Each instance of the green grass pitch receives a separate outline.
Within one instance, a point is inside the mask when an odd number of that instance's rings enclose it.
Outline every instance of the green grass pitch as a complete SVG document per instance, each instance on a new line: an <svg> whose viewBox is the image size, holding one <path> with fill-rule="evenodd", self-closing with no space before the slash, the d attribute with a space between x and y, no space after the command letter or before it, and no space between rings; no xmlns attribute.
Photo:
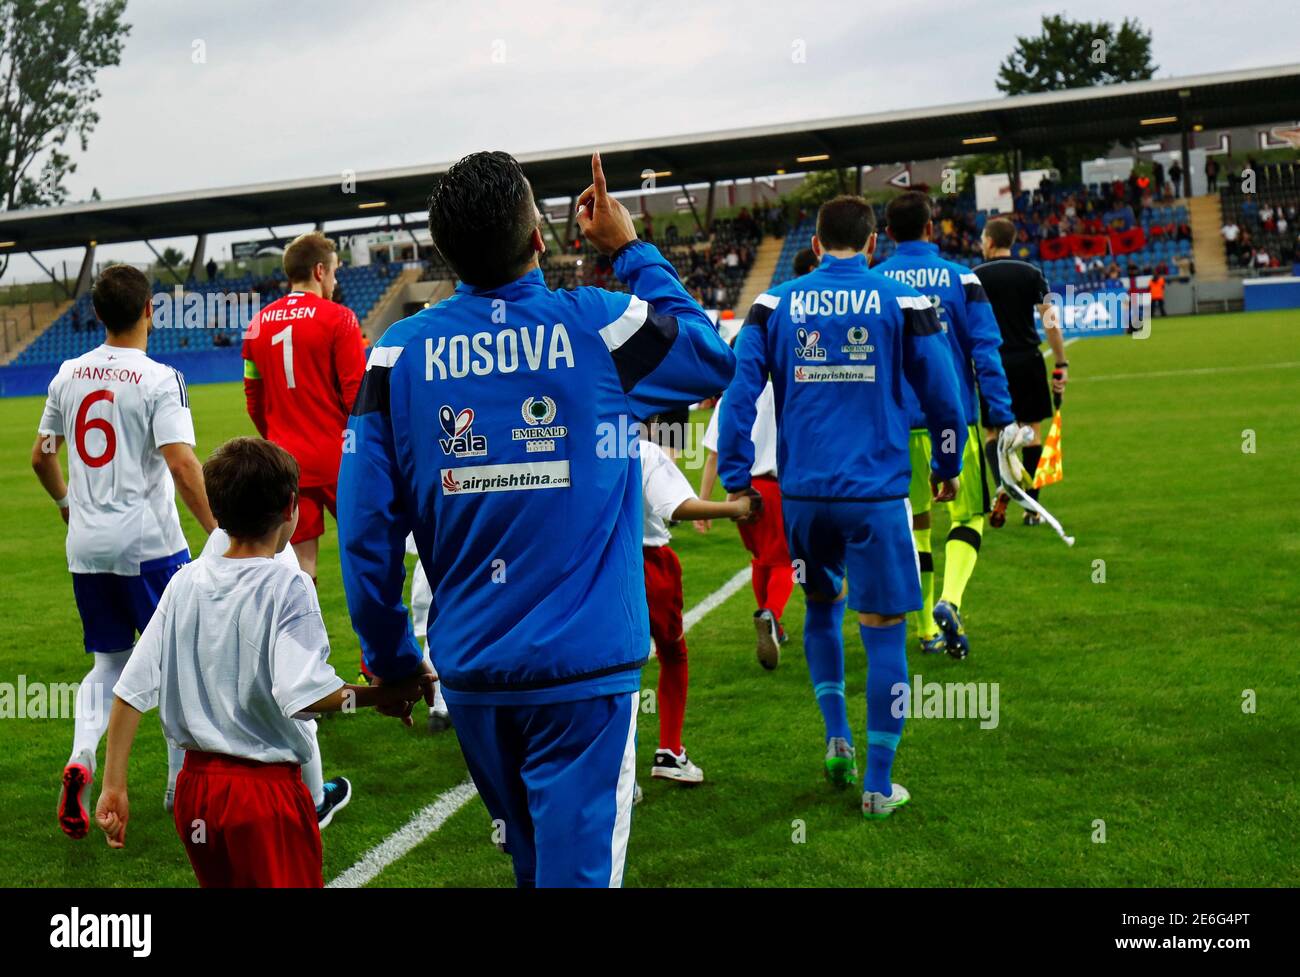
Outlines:
<svg viewBox="0 0 1300 977"><path fill-rule="evenodd" d="M885 823L861 820L856 792L835 793L821 780L822 729L801 651L802 598L796 593L785 618L792 638L777 672L764 673L754 659L748 588L706 616L689 635L691 682L685 740L708 780L692 789L649 779L657 719L642 715L638 755L645 800L635 813L625 880L629 886L1113 886L1298 885L1293 829L1300 817L1300 712L1295 625L1300 523L1292 497L1300 454L1300 313L1258 313L1156 321L1150 339L1096 338L1072 346L1064 435L1065 481L1043 497L1079 542L1069 550L1046 528L1023 528L1014 509L1006 529L989 530L964 606L973 655L966 663L920 656L909 637L910 669L927 680L998 683L1000 723L985 730L974 720L912 718L898 754L894 777L913 792L913 805ZM58 830L55 813L59 776L71 742L71 720L6 718L0 725L0 817L8 842L0 873L3 886L191 886L194 877L162 803L166 757L155 713L142 724L131 773L132 816L124 851L110 851L97 833L73 843ZM2 443L0 681L78 682L87 668L63 553L62 524L27 466L41 401L0 400ZM352 778L356 799L324 833L325 878L336 876L467 774L452 733L434 737L369 713L322 723L326 774ZM513 883L508 860L493 847L488 813L477 798L372 883L389 886L503 886ZM688 608L718 588L748 561L731 524L717 524L708 537L678 526L673 543L683 562ZM229 436L251 432L237 384L191 388L201 456ZM357 674L357 642L346 617L335 545L326 534L319 591L338 669L349 680ZM845 628L851 715L863 740L865 660L851 614ZM185 528L196 552L202 535L186 513ZM941 573L945 516L934 529ZM644 672L646 689L658 678L653 661Z"/></svg>

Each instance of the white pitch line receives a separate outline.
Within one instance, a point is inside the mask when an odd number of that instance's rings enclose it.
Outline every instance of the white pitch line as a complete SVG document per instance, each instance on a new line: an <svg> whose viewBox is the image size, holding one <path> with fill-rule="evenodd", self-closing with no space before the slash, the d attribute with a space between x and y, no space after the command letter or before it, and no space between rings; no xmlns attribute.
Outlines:
<svg viewBox="0 0 1300 977"><path fill-rule="evenodd" d="M418 812L403 826L378 845L365 853L356 863L328 884L327 888L357 888L365 885L374 879L387 867L411 851L430 835L438 830L455 813L478 794L473 782L465 782L439 795L435 801Z"/></svg>
<svg viewBox="0 0 1300 977"><path fill-rule="evenodd" d="M368 851L353 865L329 883L326 888L355 888L364 886L379 876L384 869L406 855L445 824L447 820L478 794L472 781L460 784L441 794L429 805L419 811L404 825L378 845ZM752 571L750 566L736 573L723 586L683 614L683 631L688 631L707 614L719 606L749 583Z"/></svg>
<svg viewBox="0 0 1300 977"><path fill-rule="evenodd" d="M1176 370L1135 373L1127 373L1079 377L1071 382L1104 381L1163 378L1170 377L1209 375L1300 368L1300 361L1285 362L1235 367L1195 368Z"/></svg>
<svg viewBox="0 0 1300 977"><path fill-rule="evenodd" d="M718 607L750 582L752 573L752 567L747 567L739 571L720 588L708 596L698 604L687 611L683 616L683 633L687 632L707 614Z"/></svg>

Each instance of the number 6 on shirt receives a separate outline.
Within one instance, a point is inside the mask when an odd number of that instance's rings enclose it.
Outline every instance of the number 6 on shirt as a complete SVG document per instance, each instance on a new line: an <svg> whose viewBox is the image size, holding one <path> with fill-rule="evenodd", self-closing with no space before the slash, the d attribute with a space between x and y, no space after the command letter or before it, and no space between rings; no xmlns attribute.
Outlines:
<svg viewBox="0 0 1300 977"><path fill-rule="evenodd" d="M296 386L294 374L293 361L292 324L272 336L272 345L283 344L283 357L287 388L292 389Z"/></svg>
<svg viewBox="0 0 1300 977"><path fill-rule="evenodd" d="M104 401L112 403L116 400L113 390L103 389L91 393L83 400L76 415L74 428L76 449L84 464L91 468L99 468L111 462L116 453L117 442L116 433L110 421L105 418L96 418L88 419L88 412L95 404ZM87 433L93 430L99 430L105 439L104 450L99 455L91 455L87 447L86 440Z"/></svg>

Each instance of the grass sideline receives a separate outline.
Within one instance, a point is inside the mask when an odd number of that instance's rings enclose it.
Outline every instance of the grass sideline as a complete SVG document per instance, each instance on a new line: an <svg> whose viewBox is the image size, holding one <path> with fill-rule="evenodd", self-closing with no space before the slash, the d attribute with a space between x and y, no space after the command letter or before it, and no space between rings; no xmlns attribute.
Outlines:
<svg viewBox="0 0 1300 977"><path fill-rule="evenodd" d="M1001 722L987 731L975 721L910 719L894 769L915 803L887 823L863 823L854 793L834 793L821 781L821 727L801 651L802 599L796 591L785 620L792 637L778 671L766 674L754 662L748 588L712 612L690 633L691 687L684 739L709 779L694 789L649 780L656 717L642 715L637 756L646 798L634 816L626 879L628 886L902 885L1175 886L1300 885L1293 849L1300 794L1295 778L1300 728L1295 652L1282 640L1294 615L1300 518L1287 500L1300 448L1295 416L1300 377L1277 363L1300 360L1300 313L1257 313L1156 321L1150 339L1102 338L1074 344L1064 432L1065 481L1043 497L1080 542L1069 550L1046 528L989 530L964 606L973 655L964 663L909 654L909 666L926 680L997 682ZM142 723L131 772L132 816L124 851L111 852L97 835L71 843L55 824L58 778L72 741L70 720L9 718L0 724L0 818L12 840L0 870L0 886L192 886L193 876L161 802L166 758L155 712ZM86 671L58 516L27 466L41 400L1 399L0 548L6 610L0 622L0 681L78 682ZM322 724L326 774L352 778L357 798L324 833L327 882L467 775L453 734L434 736L362 713ZM492 846L487 811L476 798L372 885L511 885L510 862ZM716 524L709 536L680 525L673 544L683 561L688 608L722 585L747 559L731 524ZM191 387L201 457L227 437L250 432L238 384ZM337 669L350 680L357 672L357 644L344 609L335 543L327 532L321 557L320 594ZM863 740L865 667L851 614L845 627L851 716ZM185 529L196 552L202 533L185 513ZM1242 712L1246 689L1257 696L1257 712ZM941 572L944 518L934 530ZM652 661L643 687L658 678Z"/></svg>

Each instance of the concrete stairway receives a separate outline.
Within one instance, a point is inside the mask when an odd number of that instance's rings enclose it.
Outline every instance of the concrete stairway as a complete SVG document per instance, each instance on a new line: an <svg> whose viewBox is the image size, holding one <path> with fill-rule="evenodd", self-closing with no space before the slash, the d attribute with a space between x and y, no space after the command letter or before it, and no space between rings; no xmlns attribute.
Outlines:
<svg viewBox="0 0 1300 977"><path fill-rule="evenodd" d="M378 339L388 325L400 318L400 314L394 314L390 307L401 302L407 286L419 280L421 270L417 267L406 267L391 279L388 286L376 302L361 324L361 332L373 341Z"/></svg>
<svg viewBox="0 0 1300 977"><path fill-rule="evenodd" d="M1192 234L1193 254L1197 277L1204 281L1223 280L1229 277L1223 240L1220 233L1223 222L1220 198L1216 193L1187 199Z"/></svg>
<svg viewBox="0 0 1300 977"><path fill-rule="evenodd" d="M782 250L783 239L771 236L767 236L760 243L752 265L742 287L735 311L737 318L743 321L755 298L769 287Z"/></svg>
<svg viewBox="0 0 1300 977"><path fill-rule="evenodd" d="M0 310L0 365L8 365L45 331L50 325L72 305L71 301L57 302L39 302L28 305L8 306Z"/></svg>

